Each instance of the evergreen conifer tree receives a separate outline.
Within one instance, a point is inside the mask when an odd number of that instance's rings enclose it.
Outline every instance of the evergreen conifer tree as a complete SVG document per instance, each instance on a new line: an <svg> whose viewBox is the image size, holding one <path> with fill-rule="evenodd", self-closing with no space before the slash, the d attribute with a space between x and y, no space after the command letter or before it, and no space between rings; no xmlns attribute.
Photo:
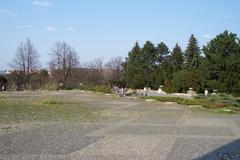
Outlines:
<svg viewBox="0 0 240 160"><path fill-rule="evenodd" d="M200 65L200 61L201 51L198 45L198 41L197 40L194 36L193 34L192 34L189 40L187 48L185 52L186 63L186 67L189 69L197 69Z"/></svg>
<svg viewBox="0 0 240 160"><path fill-rule="evenodd" d="M171 56L171 64L172 64L175 71L182 69L184 60L183 59L183 53L181 48L177 43L173 49Z"/></svg>
<svg viewBox="0 0 240 160"><path fill-rule="evenodd" d="M142 54L142 50L138 43L139 42L136 42L134 47L133 48L129 53L125 63L123 66L124 72L124 79L126 82L128 87L133 88L142 88L144 85L144 73L142 64L143 62Z"/></svg>
<svg viewBox="0 0 240 160"><path fill-rule="evenodd" d="M203 51L205 55L205 71L207 75L206 77L207 79L207 86L211 88L212 89L216 89L222 92L229 92L237 94L240 94L240 41L236 34L230 33L227 31L224 32L216 36L216 38L212 39L207 45L203 47Z"/></svg>

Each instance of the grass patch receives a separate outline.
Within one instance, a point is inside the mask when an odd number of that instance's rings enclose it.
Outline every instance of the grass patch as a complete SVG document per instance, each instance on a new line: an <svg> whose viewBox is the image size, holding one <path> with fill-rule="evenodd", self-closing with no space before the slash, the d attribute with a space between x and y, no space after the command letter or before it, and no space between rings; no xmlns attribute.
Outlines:
<svg viewBox="0 0 240 160"><path fill-rule="evenodd" d="M185 106L196 105L201 106L208 109L211 109L217 112L222 113L240 113L240 103L237 98L232 97L234 96L223 94L216 94L218 95L206 96L200 96L196 97L193 99L185 99L177 97L141 97L144 99L152 99L156 100L160 102L174 102L181 105L187 105Z"/></svg>
<svg viewBox="0 0 240 160"><path fill-rule="evenodd" d="M6 97L0 94L0 102L6 99Z"/></svg>
<svg viewBox="0 0 240 160"><path fill-rule="evenodd" d="M60 105L65 104L63 102L52 100L48 100L50 101L45 101L41 104L46 105Z"/></svg>
<svg viewBox="0 0 240 160"><path fill-rule="evenodd" d="M39 122L60 121L81 121L86 122L91 121L95 121L99 116L100 109L95 108L86 106L86 105L76 102L72 102L70 103L63 100L60 101L56 99L49 99L45 100L41 99L36 100L12 99L2 99L0 102L0 123L8 124L9 123L35 122Z"/></svg>

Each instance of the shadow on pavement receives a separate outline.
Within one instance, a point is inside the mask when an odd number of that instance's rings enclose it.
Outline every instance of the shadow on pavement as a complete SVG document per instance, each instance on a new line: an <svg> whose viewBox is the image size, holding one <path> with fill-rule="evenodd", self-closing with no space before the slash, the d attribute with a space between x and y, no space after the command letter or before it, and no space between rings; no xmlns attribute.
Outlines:
<svg viewBox="0 0 240 160"><path fill-rule="evenodd" d="M196 160L240 160L240 139L238 139L225 145L221 147L220 147L213 151L208 153L207 154L202 156L202 157L197 158Z"/></svg>

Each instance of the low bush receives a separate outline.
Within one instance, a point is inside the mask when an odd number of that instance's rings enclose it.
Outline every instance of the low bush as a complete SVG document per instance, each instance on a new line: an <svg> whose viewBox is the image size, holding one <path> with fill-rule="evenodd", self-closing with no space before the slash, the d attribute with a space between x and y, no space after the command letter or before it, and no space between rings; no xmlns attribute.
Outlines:
<svg viewBox="0 0 240 160"><path fill-rule="evenodd" d="M81 85L80 89L83 90L91 91L98 92L108 93L112 93L112 90L108 85L104 84L97 84L99 85L91 84L83 84L85 85Z"/></svg>
<svg viewBox="0 0 240 160"><path fill-rule="evenodd" d="M59 90L59 85L58 85L55 83L51 83L47 84L42 88L46 90L53 91Z"/></svg>
<svg viewBox="0 0 240 160"><path fill-rule="evenodd" d="M80 87L81 90L94 91L95 91L95 85L90 83L82 85Z"/></svg>
<svg viewBox="0 0 240 160"><path fill-rule="evenodd" d="M206 108L214 109L229 108L233 110L238 112L240 110L240 106L239 99L232 96L233 95L219 93L219 94L214 95L206 96L201 95L196 97L192 99L185 99L177 97L143 97L141 98L148 99L154 99L161 102L175 102L181 105L188 105L186 106L193 105L199 105Z"/></svg>
<svg viewBox="0 0 240 160"><path fill-rule="evenodd" d="M98 92L108 93L112 93L112 91L110 87L106 85L102 84L103 85L98 85L95 87L95 91Z"/></svg>
<svg viewBox="0 0 240 160"><path fill-rule="evenodd" d="M213 103L209 105L208 108L216 109L217 108L224 108L226 105L223 103Z"/></svg>
<svg viewBox="0 0 240 160"><path fill-rule="evenodd" d="M181 105L200 105L204 107L207 107L212 103L208 101L203 99L187 99L176 97L142 97L145 99L154 99L161 102L175 102Z"/></svg>
<svg viewBox="0 0 240 160"><path fill-rule="evenodd" d="M202 99L212 102L222 104L226 105L224 106L240 107L240 100L239 102L237 97L236 99L233 95L224 93L219 93L215 95L203 96L198 96L194 99Z"/></svg>

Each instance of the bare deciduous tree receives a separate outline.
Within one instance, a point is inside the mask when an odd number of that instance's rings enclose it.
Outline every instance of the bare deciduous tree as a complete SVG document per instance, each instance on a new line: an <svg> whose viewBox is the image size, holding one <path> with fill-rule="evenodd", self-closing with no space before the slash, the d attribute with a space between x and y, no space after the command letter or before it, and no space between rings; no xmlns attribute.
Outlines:
<svg viewBox="0 0 240 160"><path fill-rule="evenodd" d="M123 58L121 57L112 57L109 62L107 62L105 66L106 68L107 69L111 71L111 75L110 80L117 81L121 79L122 75L121 71L122 71Z"/></svg>
<svg viewBox="0 0 240 160"><path fill-rule="evenodd" d="M95 58L93 62L93 68L98 69L96 70L102 71L103 69L103 58L101 57L97 58Z"/></svg>
<svg viewBox="0 0 240 160"><path fill-rule="evenodd" d="M24 85L29 84L29 80L32 73L38 69L40 68L39 56L36 49L30 39L27 39L26 43L23 43L23 41L17 49L15 56L11 65L15 70L17 70L23 74L23 81Z"/></svg>
<svg viewBox="0 0 240 160"><path fill-rule="evenodd" d="M63 83L65 85L71 76L73 69L77 68L79 64L79 61L77 53L74 48L68 45L67 43L63 42L56 42L55 46L52 49L52 51L50 55L52 56L50 63L50 67L52 75L59 83Z"/></svg>
<svg viewBox="0 0 240 160"><path fill-rule="evenodd" d="M92 76L96 84L97 83L102 83L104 79L103 74L103 58L101 57L97 58L96 57L92 63L92 65L91 69L93 70L92 74L93 72L93 76Z"/></svg>
<svg viewBox="0 0 240 160"><path fill-rule="evenodd" d="M103 58L99 57L101 58L96 58L92 61L83 63L81 67L82 76L81 74L80 78L81 76L81 81L87 83L92 83L96 84L103 83L104 81L103 70L104 72L103 66L104 68L103 59Z"/></svg>

